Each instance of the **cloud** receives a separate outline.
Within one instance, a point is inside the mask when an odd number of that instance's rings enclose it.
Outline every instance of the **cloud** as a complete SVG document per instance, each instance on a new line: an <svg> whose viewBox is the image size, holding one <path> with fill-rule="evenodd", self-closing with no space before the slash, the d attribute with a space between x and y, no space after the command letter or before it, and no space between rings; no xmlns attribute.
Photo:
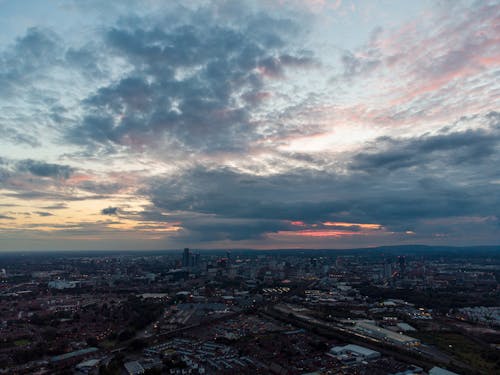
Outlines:
<svg viewBox="0 0 500 375"><path fill-rule="evenodd" d="M220 218L197 216L190 217L186 214L182 223L184 230L175 235L178 242L187 241L193 242L216 241L239 241L251 239L256 240L264 239L265 235L282 230L290 229L290 224L277 220L249 219Z"/></svg>
<svg viewBox="0 0 500 375"><path fill-rule="evenodd" d="M68 179L74 171L74 168L67 165L54 164L48 163L41 161L36 161L31 159L28 159L17 162L17 170L21 172L28 172L36 176L43 177L48 177L64 179Z"/></svg>
<svg viewBox="0 0 500 375"><path fill-rule="evenodd" d="M108 195L119 193L121 189L128 187L124 184L116 182L99 182L87 180L76 184L78 188L95 194Z"/></svg>
<svg viewBox="0 0 500 375"><path fill-rule="evenodd" d="M14 192L2 194L6 197L24 200L58 201L64 200L65 201L74 201L97 200L101 200L110 199L110 195L78 195L71 191L54 191L50 189L35 190L19 187L16 189L9 189Z"/></svg>
<svg viewBox="0 0 500 375"><path fill-rule="evenodd" d="M381 61L375 57L360 57L355 55L349 51L345 51L341 57L342 62L344 70L343 74L345 78L352 78L364 74L368 74L377 68L381 63Z"/></svg>
<svg viewBox="0 0 500 375"><path fill-rule="evenodd" d="M12 220L15 219L14 217L0 214L0 219Z"/></svg>
<svg viewBox="0 0 500 375"><path fill-rule="evenodd" d="M4 168L0 168L0 183L2 183L2 184L6 181L7 181L11 174L11 173L8 169Z"/></svg>
<svg viewBox="0 0 500 375"><path fill-rule="evenodd" d="M54 30L43 27L30 27L22 35L0 52L0 95L3 99L0 115L0 136L2 140L14 145L27 145L33 147L41 147L43 142L50 141L51 125L67 126L74 122L74 103L82 96L86 86L93 87L96 83L112 75L106 60L102 58L102 50L95 44L90 43L80 46L67 35L59 35Z"/></svg>
<svg viewBox="0 0 500 375"><path fill-rule="evenodd" d="M56 210L69 208L68 207L66 203L55 203L57 204L48 205L50 206L44 206L40 208L51 210Z"/></svg>
<svg viewBox="0 0 500 375"><path fill-rule="evenodd" d="M25 35L17 39L14 45L13 45L0 56L0 95L12 95L16 91L23 88L38 78L57 62L60 40L56 34L49 30L41 28L33 27L27 30Z"/></svg>
<svg viewBox="0 0 500 375"><path fill-rule="evenodd" d="M455 6L438 7L434 5L416 16L410 21L393 28L383 24L376 27L363 46L343 51L340 56L341 72L335 74L331 82L341 87L347 97L357 97L359 103L345 108L347 112L357 116L360 124L369 123L379 129L389 125L394 128L413 128L412 132L435 126L440 122L450 121L451 116L459 117L498 109L498 88L495 68L500 60L500 52L497 34L497 17L500 7L495 1L469 3L458 2ZM325 114L335 117L335 112Z"/></svg>
<svg viewBox="0 0 500 375"><path fill-rule="evenodd" d="M112 216L113 215L117 215L118 213L118 207L110 207L112 206L105 208L101 210L101 214L104 215L108 215Z"/></svg>
<svg viewBox="0 0 500 375"><path fill-rule="evenodd" d="M491 182L500 179L500 174L495 167L500 161L500 134L496 114L492 113L479 118L461 119L463 123L482 121L483 128L452 131L453 126L442 129L440 133L401 139L380 139L371 146L371 151L351 155L348 173L338 173L327 164L315 170L301 168L268 175L256 175L231 168L214 166L198 166L175 175L156 177L145 182L149 188L142 192L148 196L166 221L176 220L190 234L202 238L238 240L261 237L270 233L281 233L305 229L312 237L317 229L327 234L327 230L347 231L354 234L370 227L355 223L373 223L388 230L404 234L408 227L414 227L423 220L443 217L480 216L496 216L500 207L500 201L495 193L498 186ZM293 226L293 222L303 222L306 229ZM325 222L343 223L332 228Z"/></svg>
<svg viewBox="0 0 500 375"><path fill-rule="evenodd" d="M374 152L363 152L353 157L353 169L370 170L408 168L414 166L422 167L426 164L432 164L441 163L445 165L455 165L465 163L475 165L497 153L500 142L500 113L492 112L485 116L489 126L485 128L468 129L464 131L451 132L450 128L446 128L436 135L428 134L413 138L405 138L397 139L389 137L383 137L376 140L372 145Z"/></svg>
<svg viewBox="0 0 500 375"><path fill-rule="evenodd" d="M287 69L305 69L314 65L315 61L310 52L297 52L288 47L297 30L292 20L274 18L261 14L249 14L244 24L235 25L213 21L213 13L202 9L190 16L189 23L174 23L171 27L156 23L145 26L136 21L122 24L108 29L104 37L106 46L112 55L125 59L131 68L129 73L99 89L83 101L84 115L77 125L68 130L65 138L75 144L99 147L110 146L127 146L135 150L146 151L158 145L172 144L192 152L243 151L252 142L260 138L259 130L254 118L262 101L266 96L264 89L269 79L284 79Z"/></svg>
<svg viewBox="0 0 500 375"><path fill-rule="evenodd" d="M19 160L4 158L0 170L0 184L3 190L2 196L8 198L13 198L23 200L45 200L70 201L96 198L97 199L102 197L97 195L84 194L76 189L70 183L72 177L76 169L68 165L62 164L49 163L42 161L30 159L23 159ZM65 208L57 206L55 209Z"/></svg>
<svg viewBox="0 0 500 375"><path fill-rule="evenodd" d="M49 212L39 211L35 211L34 214L35 212L38 216L43 217L54 216L53 214Z"/></svg>
<svg viewBox="0 0 500 375"><path fill-rule="evenodd" d="M24 133L17 130L12 127L4 125L5 124L0 124L0 135L3 140L8 140L10 143L27 145L33 147L38 147L42 144L33 136L29 134Z"/></svg>
<svg viewBox="0 0 500 375"><path fill-rule="evenodd" d="M100 66L99 62L101 59L97 52L99 48L95 45L89 44L85 46L78 48L71 47L66 50L64 58L65 62L70 66L77 69L79 71L88 79L94 80L97 78L102 78L105 72L102 66Z"/></svg>
<svg viewBox="0 0 500 375"><path fill-rule="evenodd" d="M110 219L94 223L60 224L60 237L91 235L97 241L150 230L160 245L207 241L211 244L292 244L311 238L341 245L344 237L371 245L380 241L448 241L464 239L468 227L475 241L497 241L499 202L498 197L500 150L498 71L499 54L496 19L499 8L495 1L431 8L398 26L395 18L403 7L375 9L360 27L357 17L367 10L358 8L352 20L349 5L315 1L313 6L294 1L286 4L219 2L212 3L152 4L146 11L131 4L74 4L72 12L85 10L88 20L74 27L74 34L37 27L29 29L0 53L0 96L5 99L0 112L0 136L11 159L0 159L1 198L33 211L33 199L38 210L29 219L40 233L58 228L48 216L57 209L58 220L85 200L101 200L101 213ZM363 34L341 41L332 34L352 26L358 30L373 29L363 45L355 45ZM95 210L85 218L95 222ZM25 213L3 212L16 217ZM22 149L23 144L40 150Z"/></svg>

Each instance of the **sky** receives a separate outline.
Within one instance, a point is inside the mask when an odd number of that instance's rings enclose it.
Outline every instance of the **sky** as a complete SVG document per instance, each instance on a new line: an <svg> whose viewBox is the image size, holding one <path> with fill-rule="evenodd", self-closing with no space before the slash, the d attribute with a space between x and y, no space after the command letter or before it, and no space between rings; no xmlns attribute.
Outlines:
<svg viewBox="0 0 500 375"><path fill-rule="evenodd" d="M344 248L410 244L463 246L500 244L500 1L387 1L321 0L194 1L0 0L0 250L175 249L186 247L201 249Z"/></svg>

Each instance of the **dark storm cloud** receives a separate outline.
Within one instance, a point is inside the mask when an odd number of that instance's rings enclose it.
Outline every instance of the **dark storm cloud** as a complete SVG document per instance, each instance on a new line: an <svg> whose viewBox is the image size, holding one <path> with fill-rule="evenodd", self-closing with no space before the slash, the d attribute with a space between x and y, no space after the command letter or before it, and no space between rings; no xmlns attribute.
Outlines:
<svg viewBox="0 0 500 375"><path fill-rule="evenodd" d="M446 165L469 164L476 164L498 153L498 146L500 142L500 113L492 112L486 116L491 125L486 129L471 129L460 132L445 133L436 135L424 135L417 138L405 139L397 139L389 137L383 137L376 140L372 146L375 151L361 153L355 156L352 165L354 169L375 171L383 169L392 170L417 166L423 166L427 163L432 164L442 163Z"/></svg>
<svg viewBox="0 0 500 375"><path fill-rule="evenodd" d="M291 171L285 174L270 176L256 176L248 174L243 174L228 168L215 168L209 169L200 167L188 171L179 176L167 179L157 179L152 182L150 193L154 204L158 207L176 211L191 211L206 214L215 214L233 218L289 219L294 220L302 218L317 218L324 215L325 219L334 208L328 201L314 202L314 200L328 199L330 188L327 186L337 178L328 174L304 170ZM316 188L309 186L312 181ZM339 209L344 206L339 204Z"/></svg>
<svg viewBox="0 0 500 375"><path fill-rule="evenodd" d="M181 175L166 179L156 179L152 181L149 193L153 202L157 208L169 212L168 215L147 215L149 219L180 222L187 232L186 238L211 241L227 239L238 240L259 238L266 233L293 229L289 220L308 220L314 222L318 220L330 218L332 213L346 207L343 203L329 200L328 194L320 188L312 190L308 183L327 183L332 176L325 177L303 170L275 176L264 177L245 174L226 168L209 169L201 167L186 172ZM322 196L326 201L321 201ZM316 194L315 198L310 196Z"/></svg>
<svg viewBox="0 0 500 375"><path fill-rule="evenodd" d="M106 215L117 215L118 211L118 207L110 207L112 206L105 208L101 210L101 214Z"/></svg>
<svg viewBox="0 0 500 375"><path fill-rule="evenodd" d="M500 160L497 116L493 113L483 117L490 125L483 130L449 131L438 135L430 135L403 140L385 139L372 146L372 152L357 155L349 173L338 174L328 169L310 170L298 169L267 176L257 176L222 167L197 167L177 175L149 180L149 190L145 192L159 210L169 213L167 221L178 220L184 228L202 238L204 234L227 239L255 238L265 233L290 229L290 221L299 221L319 225L325 221L381 224L392 230L404 232L408 227L413 227L421 220L467 216L496 216L500 210L500 198L497 192L500 175L497 166Z"/></svg>
<svg viewBox="0 0 500 375"><path fill-rule="evenodd" d="M444 215L468 211L473 205L466 193L437 179L424 181L400 174L406 178L396 183L390 178L386 179L358 174L340 176L323 171L313 172L300 170L277 175L258 178L225 169L203 170L199 169L190 172L173 183L169 180L158 183L152 192L155 206L174 211L189 211L229 218L261 219L272 220L302 220L310 222L338 219L360 222L394 221L403 218L434 216L436 211ZM434 191L434 198L425 200L427 191Z"/></svg>
<svg viewBox="0 0 500 375"><path fill-rule="evenodd" d="M42 161L38 161L30 159L28 159L17 162L16 167L17 171L22 172L28 172L36 176L42 177L46 177L59 178L65 179L69 178L75 169L67 165L54 164L48 163Z"/></svg>
<svg viewBox="0 0 500 375"><path fill-rule="evenodd" d="M123 23L108 30L105 36L105 44L115 56L125 58L132 68L131 72L119 80L101 88L83 102L85 113L80 123L67 133L67 139L74 143L85 145L125 145L135 147L150 147L164 137L194 151L226 151L243 150L249 142L259 137L251 118L260 102L257 98L265 98L263 91L266 80L284 78L287 68L304 68L314 65L314 60L310 52L305 51L296 53L287 49L290 40L298 31L291 20L277 20L264 15L249 15L243 24L233 25L213 21L213 13L198 10L188 22L169 27L158 23L141 28L142 22Z"/></svg>
<svg viewBox="0 0 500 375"><path fill-rule="evenodd" d="M227 240L238 241L250 239L261 239L266 233L277 232L283 230L292 229L291 225L285 222L274 220L245 220L237 221L232 219L223 221L213 220L184 220L183 225L190 230L186 235L186 239L200 241L220 241Z"/></svg>
<svg viewBox="0 0 500 375"><path fill-rule="evenodd" d="M183 230L174 235L178 241L213 241L229 239L236 241L250 238L255 239L261 238L266 233L283 230L294 229L290 222L277 219L264 219L240 218L216 216L212 214L203 214L195 212L178 212L165 214L156 210L152 211L144 211L139 213L142 220L147 221L161 222L178 225L176 224L181 223Z"/></svg>

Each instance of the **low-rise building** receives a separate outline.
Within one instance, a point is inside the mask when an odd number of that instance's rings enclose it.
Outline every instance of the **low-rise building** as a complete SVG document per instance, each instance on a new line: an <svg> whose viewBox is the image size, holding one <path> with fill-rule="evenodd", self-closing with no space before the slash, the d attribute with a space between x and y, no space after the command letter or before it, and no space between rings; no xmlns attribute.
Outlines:
<svg viewBox="0 0 500 375"><path fill-rule="evenodd" d="M456 373L439 367L434 367L430 370L429 371L429 375L460 375Z"/></svg>
<svg viewBox="0 0 500 375"><path fill-rule="evenodd" d="M335 346L330 349L330 353L340 357L347 355L349 356L353 356L357 359L362 360L367 360L376 359L381 356L379 352L360 346L352 344L350 344L343 346Z"/></svg>
<svg viewBox="0 0 500 375"><path fill-rule="evenodd" d="M131 362L126 362L124 365L125 369L129 375L140 375L145 373L145 370L141 364L137 361L129 361Z"/></svg>
<svg viewBox="0 0 500 375"><path fill-rule="evenodd" d="M404 346L416 346L420 344L420 340L400 333L394 332L390 330L377 326L374 322L370 321L361 320L356 322L354 329L358 331L362 332L369 336L382 340L386 341L393 344Z"/></svg>

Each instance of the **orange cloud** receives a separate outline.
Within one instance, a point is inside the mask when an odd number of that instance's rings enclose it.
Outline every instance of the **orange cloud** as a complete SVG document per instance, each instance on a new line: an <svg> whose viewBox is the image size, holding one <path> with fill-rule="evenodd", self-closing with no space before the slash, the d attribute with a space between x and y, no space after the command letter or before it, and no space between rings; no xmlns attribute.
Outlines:
<svg viewBox="0 0 500 375"><path fill-rule="evenodd" d="M287 236L310 237L340 237L357 235L361 235L364 233L358 232L347 231L339 230L320 230L304 229L306 230L292 231L278 231L277 233L278 235Z"/></svg>
<svg viewBox="0 0 500 375"><path fill-rule="evenodd" d="M89 174L85 174L79 173L80 174L75 174L70 177L67 181L68 184L77 184L81 182L87 181L95 179L95 177Z"/></svg>
<svg viewBox="0 0 500 375"><path fill-rule="evenodd" d="M323 222L322 224L325 226L346 227L353 227L353 226L368 230L377 230L382 228L382 225L378 224L363 223L359 223L339 222Z"/></svg>

